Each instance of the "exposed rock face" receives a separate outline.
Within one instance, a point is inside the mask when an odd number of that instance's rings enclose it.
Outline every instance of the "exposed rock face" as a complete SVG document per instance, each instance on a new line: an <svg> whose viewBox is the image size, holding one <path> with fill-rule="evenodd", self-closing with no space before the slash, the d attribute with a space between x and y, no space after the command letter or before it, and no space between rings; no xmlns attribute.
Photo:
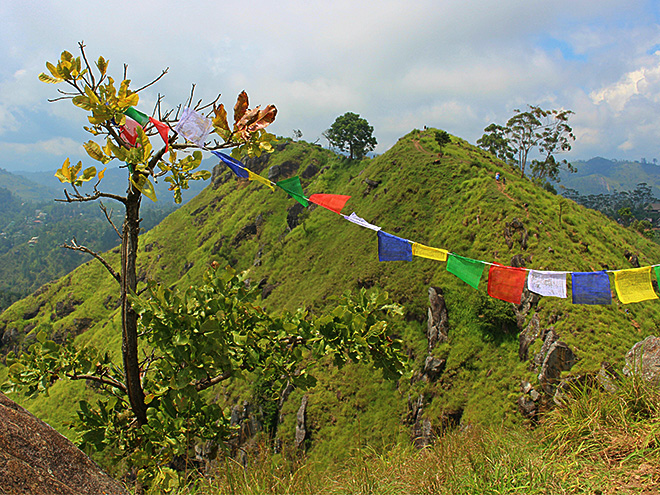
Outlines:
<svg viewBox="0 0 660 495"><path fill-rule="evenodd" d="M306 412L308 401L308 397L306 394L302 399L300 408L298 410L296 417L295 441L296 447L300 449L304 447L304 442L307 436L306 423Z"/></svg>
<svg viewBox="0 0 660 495"><path fill-rule="evenodd" d="M292 230L300 224L300 217L305 209L301 204L296 202L294 205L287 210L287 224L290 230Z"/></svg>
<svg viewBox="0 0 660 495"><path fill-rule="evenodd" d="M540 321L538 314L536 312L530 320L529 324L527 326L519 335L519 359L525 362L528 358L528 354L529 348L539 335Z"/></svg>
<svg viewBox="0 0 660 495"><path fill-rule="evenodd" d="M561 372L570 370L577 361L575 354L572 351L564 342L558 340L551 344L543 362L539 376L539 382L544 391L550 395L554 394L556 388L561 376Z"/></svg>
<svg viewBox="0 0 660 495"><path fill-rule="evenodd" d="M445 359L437 358L429 355L425 360L424 367L422 373L428 380L433 381L440 377L444 370L446 365Z"/></svg>
<svg viewBox="0 0 660 495"><path fill-rule="evenodd" d="M318 173L319 171L319 167L314 163L310 163L305 169L300 176L304 179L308 179L312 177Z"/></svg>
<svg viewBox="0 0 660 495"><path fill-rule="evenodd" d="M4 495L87 495L128 495L127 490L119 483L108 476L92 461L66 438L0 393L0 492Z"/></svg>
<svg viewBox="0 0 660 495"><path fill-rule="evenodd" d="M428 347L428 352L431 352L436 345L447 341L449 325L448 318L448 313L443 293L439 287L429 287L428 291L429 301L427 331Z"/></svg>
<svg viewBox="0 0 660 495"><path fill-rule="evenodd" d="M660 338L653 336L649 336L643 341L637 342L626 355L626 364L622 372L627 376L635 374L639 375L655 385L660 385Z"/></svg>

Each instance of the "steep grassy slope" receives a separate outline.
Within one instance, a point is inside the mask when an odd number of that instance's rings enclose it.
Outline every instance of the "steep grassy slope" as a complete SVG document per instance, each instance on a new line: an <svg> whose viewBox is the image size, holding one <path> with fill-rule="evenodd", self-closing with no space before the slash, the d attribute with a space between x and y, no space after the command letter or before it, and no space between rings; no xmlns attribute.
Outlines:
<svg viewBox="0 0 660 495"><path fill-rule="evenodd" d="M309 396L308 417L312 442L320 458L329 459L359 445L388 445L411 434L405 420L411 403L423 395L424 413L437 429L458 416L465 422L514 423L520 421L515 404L521 380L536 381L527 363L518 358L518 323L511 304L487 297L485 275L477 292L446 271L445 263L415 257L412 262L378 262L376 233L350 223L326 209L310 207L297 217L298 225L288 228L298 207L284 192L234 178L222 168L208 188L141 238L140 278L157 280L168 286L195 283L214 260L248 271L251 281L264 287L264 306L273 311L303 307L320 312L329 298L363 286L387 291L406 308L406 318L398 330L409 345L418 375L428 351L425 336L428 286L443 288L449 315L449 341L433 349L433 356L446 360L445 370L436 381L406 379L397 384L387 383L364 367L351 366L339 371L330 368ZM269 167L279 165L283 178L300 173L306 194L329 193L352 195L343 212L354 212L392 234L469 257L509 265L514 255L522 255L530 269L585 271L632 267L623 253L636 253L642 266L660 261L660 246L596 213L536 187L482 151L457 138L440 153L431 132L412 131L381 157L351 163L313 144L285 142L275 154L245 163L248 168L265 176ZM120 328L117 316L117 286L98 263L92 261L9 308L0 317L5 351L44 329L61 337L73 331L81 342L90 342L118 353ZM552 326L580 358L574 372L597 370L604 359L620 367L625 353L636 341L659 330L660 305L653 301L624 306L615 300L611 306L573 306L569 301L543 298L527 317L536 311L543 329ZM71 402L60 395L57 401L41 398L24 403L59 428L72 417ZM284 405L280 436L291 441L302 392L295 391ZM506 175L506 187L494 180L496 170ZM542 343L536 341L529 354L533 356ZM229 400L237 400L237 393L228 392ZM81 386L74 393L91 394ZM109 255L116 264L117 252Z"/></svg>

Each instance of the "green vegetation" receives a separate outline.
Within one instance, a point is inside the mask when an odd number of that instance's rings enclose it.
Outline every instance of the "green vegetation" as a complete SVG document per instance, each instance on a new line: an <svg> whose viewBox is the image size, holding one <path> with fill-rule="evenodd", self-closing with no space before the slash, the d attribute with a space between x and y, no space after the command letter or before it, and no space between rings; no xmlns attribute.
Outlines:
<svg viewBox="0 0 660 495"><path fill-rule="evenodd" d="M533 159L530 164L532 177L542 183L559 180L560 167L564 166L569 172L575 172L574 167L565 160L558 162L555 155L571 150L571 142L576 140L568 121L573 112L569 110L545 110L537 106L529 105L529 111L514 110L514 114L507 122L505 126L492 123L484 129L485 133L477 142L479 146L502 160L515 164L523 177L530 153L538 153L542 159Z"/></svg>
<svg viewBox="0 0 660 495"><path fill-rule="evenodd" d="M350 160L357 159L362 159L366 153L373 150L377 143L376 139L373 135L373 127L368 124L368 122L357 114L348 111L345 115L339 116L331 126L324 134L331 146L341 151L348 151Z"/></svg>
<svg viewBox="0 0 660 495"><path fill-rule="evenodd" d="M227 459L210 491L285 493L324 491L378 493L401 491L433 492L447 488L447 493L478 493L494 485L492 493L511 491L517 483L533 492L571 493L611 490L623 478L609 479L605 467L589 458L571 462L553 458L552 443L538 444L539 432L528 433L515 405L522 379L535 384L537 372L519 358L518 332L527 325L532 313L519 323L509 304L488 297L484 283L475 291L447 272L444 263L419 258L406 262L378 263L376 234L352 224L326 210L311 207L299 216L292 199L221 171L211 186L139 239L144 254L138 264L141 290L151 279L166 287L177 285L181 290L199 283L213 261L246 272L246 283L261 290L263 307L272 315L303 308L319 318L338 295L368 287L388 292L393 300L403 306L406 323L396 328L413 361L413 377L420 374L427 356L426 325L428 286L443 289L449 318L448 341L432 350L434 357L446 360L445 371L435 380L401 380L395 385L361 365L347 364L340 372L323 360L308 370L317 377L317 385L308 390L306 462L301 466L294 444L296 417L304 391L294 390L280 408L281 421L273 437L247 449L254 455L250 469L244 472ZM306 195L321 193L351 194L344 213L353 212L395 235L469 257L509 265L514 255L521 255L528 267L537 269L583 271L632 267L624 252L634 253L642 266L659 262L660 247L638 233L519 177L514 168L456 137L441 149L435 139L435 129L412 131L379 158L348 161L308 142L281 141L273 154L244 161L249 170L265 175L268 167L277 165L284 178L300 174ZM120 325L112 280L96 262L90 262L0 314L0 329L5 333L16 328L16 338L4 344L0 350L18 349L35 340L37 327L62 336L70 335L77 345L92 344L118 358ZM533 309L544 328L552 327L580 358L570 374L595 373L604 359L621 369L625 353L636 341L659 331L660 311L654 301L623 306L616 299L610 307L574 306L570 301L544 298ZM446 432L435 446L414 454L405 446L411 435L408 404L423 396L423 414L441 434L444 418L460 417L461 431ZM238 383L212 396L227 411L251 397L249 386ZM53 409L41 417L58 425L74 420L70 410ZM20 400L32 410L48 411L47 398ZM399 465L411 474L404 487L390 476ZM74 321L85 315L93 319L84 333L77 335ZM69 315L56 311L74 296L80 302ZM493 179L496 171L506 174L506 187ZM529 349L530 359L541 349L538 339ZM440 463L439 456L451 451L448 462ZM278 441L282 444L281 454L271 454ZM110 253L107 259L116 264L119 253ZM496 432L478 425L496 425ZM75 439L76 431L63 431ZM428 481L437 473L439 481Z"/></svg>

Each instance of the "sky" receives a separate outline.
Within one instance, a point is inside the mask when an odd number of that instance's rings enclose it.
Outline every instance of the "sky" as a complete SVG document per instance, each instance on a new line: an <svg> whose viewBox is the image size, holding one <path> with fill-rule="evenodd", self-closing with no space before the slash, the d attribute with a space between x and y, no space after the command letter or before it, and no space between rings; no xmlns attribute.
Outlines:
<svg viewBox="0 0 660 495"><path fill-rule="evenodd" d="M92 137L82 130L87 114L67 101L49 102L63 86L44 84L37 79L48 61L56 63L63 49L78 55L78 42L83 41L90 61L102 55L110 61L109 74L121 81L125 63L134 88L145 85L169 67L168 75L140 94L138 109L150 115L160 93L165 106L173 107L185 102L194 83L196 97L211 101L221 92L224 106L232 108L240 91L247 90L251 106L274 104L279 112L270 132L290 138L299 129L304 140L328 146L322 134L338 116L350 111L366 119L374 129L378 154L387 151L399 138L416 128L437 127L474 144L491 122L503 124L515 111L530 104L549 109L572 109L570 123L576 136L572 151L561 158L584 160L597 156L633 160L660 158L660 2L632 0L442 0L319 1L313 0L194 1L0 0L0 167L10 171L57 170L66 157L93 165L80 144Z"/></svg>

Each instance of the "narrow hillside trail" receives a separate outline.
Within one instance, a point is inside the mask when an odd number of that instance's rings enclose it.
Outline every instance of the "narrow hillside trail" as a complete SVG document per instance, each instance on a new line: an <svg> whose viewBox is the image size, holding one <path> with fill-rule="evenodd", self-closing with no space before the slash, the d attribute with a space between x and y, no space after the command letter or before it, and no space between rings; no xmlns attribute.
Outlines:
<svg viewBox="0 0 660 495"><path fill-rule="evenodd" d="M511 196L506 192L506 186L500 181L496 181L496 183L497 187L501 194L502 194L510 200L516 203L517 201ZM526 213L526 217L529 218L529 212L527 204L523 204L523 208L524 208Z"/></svg>
<svg viewBox="0 0 660 495"><path fill-rule="evenodd" d="M419 141L419 140L414 139L412 140L414 148L418 151L425 154L435 156L439 156L439 154L429 151L425 148L423 147Z"/></svg>
<svg viewBox="0 0 660 495"><path fill-rule="evenodd" d="M413 139L412 142L415 149L420 152L427 155L436 156L441 156L441 155L430 151L423 147L419 140ZM510 200L515 203L518 201L506 192L506 186L500 181L496 181L496 184L499 191L502 194ZM529 212L527 204L523 204L523 209L524 207L526 213L526 217L529 218Z"/></svg>

